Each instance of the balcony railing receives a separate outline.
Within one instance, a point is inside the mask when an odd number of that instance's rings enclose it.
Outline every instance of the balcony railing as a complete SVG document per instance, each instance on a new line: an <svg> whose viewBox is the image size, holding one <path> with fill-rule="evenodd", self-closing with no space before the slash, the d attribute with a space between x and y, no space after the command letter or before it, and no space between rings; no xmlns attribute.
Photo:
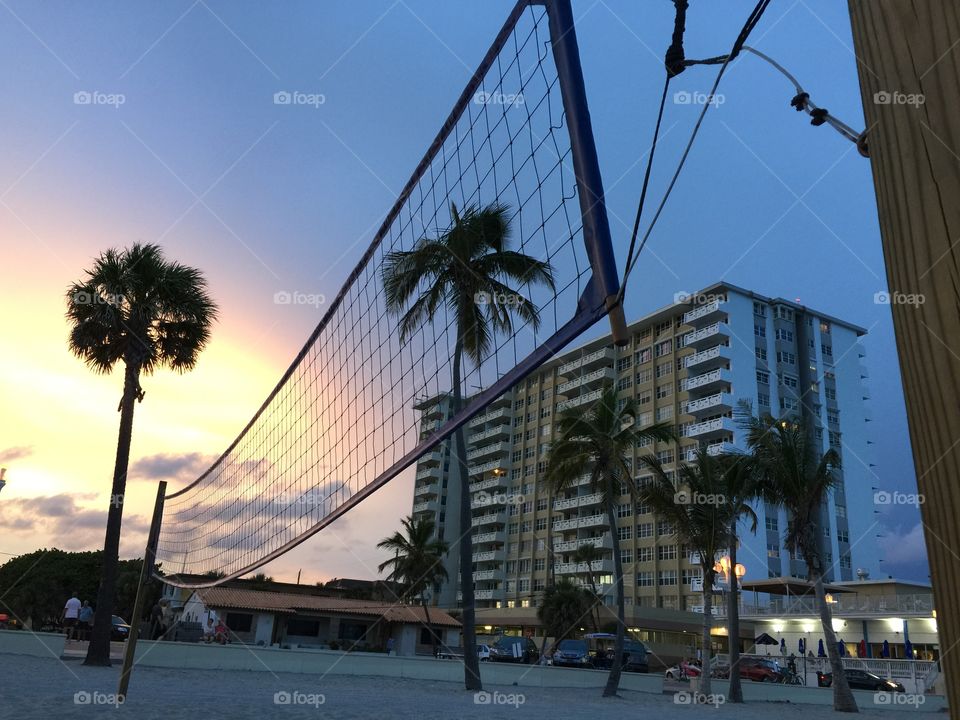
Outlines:
<svg viewBox="0 0 960 720"><path fill-rule="evenodd" d="M556 391L558 395L569 395L573 391L588 387L594 386L605 381L612 381L615 377L615 373L612 367L603 367L559 385Z"/></svg>
<svg viewBox="0 0 960 720"><path fill-rule="evenodd" d="M601 513L588 516L577 517L559 521L554 523L552 529L555 533L585 527L599 526L598 525L606 526L608 524L606 514Z"/></svg>
<svg viewBox="0 0 960 720"><path fill-rule="evenodd" d="M687 414L694 414L717 408L732 408L733 401L730 393L720 392L696 400L692 400L685 403L682 411Z"/></svg>
<svg viewBox="0 0 960 720"><path fill-rule="evenodd" d="M468 427L472 428L479 427L488 422L512 418L512 409L508 406L497 408L474 418L470 421Z"/></svg>
<svg viewBox="0 0 960 720"><path fill-rule="evenodd" d="M493 488L506 487L506 475L495 475L494 477L472 483L469 486L470 493L475 493L483 490L487 490Z"/></svg>
<svg viewBox="0 0 960 720"><path fill-rule="evenodd" d="M591 538L583 538L572 540L555 542L553 548L556 553L573 552L581 547L589 545L599 549L612 549L612 540L609 534L604 534L603 536Z"/></svg>
<svg viewBox="0 0 960 720"><path fill-rule="evenodd" d="M560 412L592 402L598 399L602 396L602 389L598 389L590 392L557 404L557 410Z"/></svg>
<svg viewBox="0 0 960 720"><path fill-rule="evenodd" d="M510 444L505 442L500 442L482 446L467 452L467 460L472 461L482 457L497 455L502 455L508 452L510 448Z"/></svg>
<svg viewBox="0 0 960 720"><path fill-rule="evenodd" d="M683 341L684 347L687 347L705 342L710 339L721 335L725 335L727 330L727 323L717 322L695 331L688 333L683 336Z"/></svg>
<svg viewBox="0 0 960 720"><path fill-rule="evenodd" d="M905 616L931 617L934 609L932 594L916 594L873 596L842 593L833 594L834 602L830 603L830 608L834 617ZM776 599L764 604L757 605L744 602L740 603L740 617L819 616L819 605L814 597L806 596L787 599Z"/></svg>
<svg viewBox="0 0 960 720"><path fill-rule="evenodd" d="M613 572L613 560L608 558L593 561L589 563L585 562L577 563L558 563L554 565L554 571L558 574L564 574L579 573L584 574L589 572L602 573L609 573Z"/></svg>
<svg viewBox="0 0 960 720"><path fill-rule="evenodd" d="M719 299L711 302L688 311L683 315L683 324L692 324L697 321L720 311L721 302Z"/></svg>
<svg viewBox="0 0 960 720"><path fill-rule="evenodd" d="M735 423L731 418L721 417L699 423L692 424L687 427L685 433L685 437L696 437L710 433L723 432L733 432L735 428Z"/></svg>
<svg viewBox="0 0 960 720"><path fill-rule="evenodd" d="M481 475L484 473L503 468L503 460L495 460L490 462L479 465L469 466L469 475Z"/></svg>
<svg viewBox="0 0 960 720"><path fill-rule="evenodd" d="M566 510L579 507L598 504L602 502L602 496L599 492L591 494L558 500L554 502L553 508L555 511Z"/></svg>
<svg viewBox="0 0 960 720"><path fill-rule="evenodd" d="M723 359L729 359L729 348L725 345L717 345L684 358L684 367L689 368L711 361L715 361Z"/></svg>
<svg viewBox="0 0 960 720"><path fill-rule="evenodd" d="M681 381L680 386L681 391L692 391L721 382L731 383L732 379L729 371L724 369L719 368L714 370L687 378Z"/></svg>
<svg viewBox="0 0 960 720"><path fill-rule="evenodd" d="M562 376L567 375L576 370L602 361L612 363L614 358L613 348L605 347L570 361L562 365L558 369L558 374Z"/></svg>
<svg viewBox="0 0 960 720"><path fill-rule="evenodd" d="M509 424L503 423L492 427L484 431L471 433L468 437L468 440L471 444L478 445L491 438L504 437L510 437L511 429Z"/></svg>

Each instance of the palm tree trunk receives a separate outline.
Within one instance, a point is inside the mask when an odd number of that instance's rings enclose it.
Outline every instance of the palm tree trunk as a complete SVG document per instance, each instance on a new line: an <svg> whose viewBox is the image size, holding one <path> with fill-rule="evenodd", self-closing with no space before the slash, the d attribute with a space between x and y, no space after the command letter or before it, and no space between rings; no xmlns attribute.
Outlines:
<svg viewBox="0 0 960 720"><path fill-rule="evenodd" d="M612 492L608 497L607 506L608 520L611 530L613 551L615 594L617 606L617 624L614 648L614 655L608 679L603 693L603 697L612 697L617 695L621 675L624 650L625 622L625 607L622 564L620 552L620 543L618 534Z"/></svg>
<svg viewBox="0 0 960 720"><path fill-rule="evenodd" d="M711 678L710 674L711 666L710 660L712 619L712 588L714 577L712 568L703 567L703 611L704 615L702 633L701 671L700 680L700 692L708 696L711 691Z"/></svg>
<svg viewBox="0 0 960 720"><path fill-rule="evenodd" d="M472 575L472 522L469 487L469 472L466 460L466 447L463 426L454 432L455 453L460 475L460 532L459 545L460 551L459 566L463 607L462 612L462 628L464 643L464 670L465 686L467 690L478 691L482 689L476 643L475 596ZM461 366L463 351L463 340L458 336L454 351L452 374L454 413L458 412L462 404L461 377Z"/></svg>
<svg viewBox="0 0 960 720"><path fill-rule="evenodd" d="M130 452L135 403L139 386L139 366L133 362L127 362L125 366L124 388L120 408L121 415L115 464L102 558L102 568L92 631L84 665L110 666L110 640L112 628L113 601L118 570L118 558L124 495Z"/></svg>
<svg viewBox="0 0 960 720"><path fill-rule="evenodd" d="M812 571L817 601L819 605L822 628L833 678L832 684L834 695L834 710L841 712L858 712L858 707L848 684L838 650L836 637L832 625L832 613L826 601L825 592L822 576L819 572ZM809 567L814 567L808 558L807 563Z"/></svg>
<svg viewBox="0 0 960 720"><path fill-rule="evenodd" d="M730 590L728 600L728 648L730 675L727 701L733 703L742 703L743 699L741 679L739 672L739 662L740 658L739 647L739 581L736 574L737 556L737 519L735 518L731 521L729 554L730 560Z"/></svg>

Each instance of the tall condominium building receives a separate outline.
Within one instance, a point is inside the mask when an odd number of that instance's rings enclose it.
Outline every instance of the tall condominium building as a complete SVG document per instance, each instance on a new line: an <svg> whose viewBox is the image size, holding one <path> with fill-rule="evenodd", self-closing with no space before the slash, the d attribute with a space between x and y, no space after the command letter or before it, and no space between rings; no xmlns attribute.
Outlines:
<svg viewBox="0 0 960 720"><path fill-rule="evenodd" d="M702 604L700 573L689 552L678 543L669 524L632 499L625 486L618 504L616 528L611 528L599 496L590 490L588 477L577 478L563 494L553 495L543 479L558 413L596 401L605 383L615 384L621 398L635 397L642 427L660 421L674 424L681 441L638 447L632 463L639 482L649 474L635 457L653 453L673 472L700 447L712 454L745 447L743 432L734 417L739 401L747 401L755 411L779 417L810 415L823 450L834 448L842 456L842 479L824 509L822 521L828 580L853 580L857 567L876 568L868 426L862 329L789 300L765 297L726 283L718 283L630 324L631 344L617 348L608 335L555 358L489 406L466 426L473 522L473 576L478 607L534 607L550 576L597 582L604 592L611 590L613 567L611 530L620 536L627 606L693 610ZM448 441L420 460L417 467L412 514L435 518L438 534L453 546L446 560L450 580L434 592L434 601L445 608L458 606L459 475ZM747 569L746 579L788 576L806 577L805 564L782 547L788 519L782 509L757 503L757 533L742 525L738 559ZM419 405L425 434L450 414L450 396L429 398ZM601 551L590 567L573 561L577 548L589 544Z"/></svg>

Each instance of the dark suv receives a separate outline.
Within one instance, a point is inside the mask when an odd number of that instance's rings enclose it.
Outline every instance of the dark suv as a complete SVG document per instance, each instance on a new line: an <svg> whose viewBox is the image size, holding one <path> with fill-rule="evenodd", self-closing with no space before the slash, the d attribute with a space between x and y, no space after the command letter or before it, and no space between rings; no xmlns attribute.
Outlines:
<svg viewBox="0 0 960 720"><path fill-rule="evenodd" d="M588 645L586 641L573 639L565 639L560 642L554 651L552 657L553 666L570 667L592 667L591 659L589 656Z"/></svg>
<svg viewBox="0 0 960 720"><path fill-rule="evenodd" d="M536 645L531 639L513 636L504 636L497 640L490 648L490 661L501 662L508 662L532 664L537 662L539 658L539 651Z"/></svg>

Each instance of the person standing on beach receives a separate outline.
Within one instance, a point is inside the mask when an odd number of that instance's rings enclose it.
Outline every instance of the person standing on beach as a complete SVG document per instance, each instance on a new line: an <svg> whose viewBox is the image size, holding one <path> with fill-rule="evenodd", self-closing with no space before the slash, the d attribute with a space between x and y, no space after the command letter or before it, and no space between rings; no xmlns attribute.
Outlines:
<svg viewBox="0 0 960 720"><path fill-rule="evenodd" d="M73 639L76 634L76 627L81 607L81 602L78 598L78 592L74 591L71 596L67 601L61 614L61 619L66 630L67 640Z"/></svg>
<svg viewBox="0 0 960 720"><path fill-rule="evenodd" d="M81 607L78 615L77 630L76 634L78 640L89 640L89 634L94 615L94 611L87 600L84 600Z"/></svg>

